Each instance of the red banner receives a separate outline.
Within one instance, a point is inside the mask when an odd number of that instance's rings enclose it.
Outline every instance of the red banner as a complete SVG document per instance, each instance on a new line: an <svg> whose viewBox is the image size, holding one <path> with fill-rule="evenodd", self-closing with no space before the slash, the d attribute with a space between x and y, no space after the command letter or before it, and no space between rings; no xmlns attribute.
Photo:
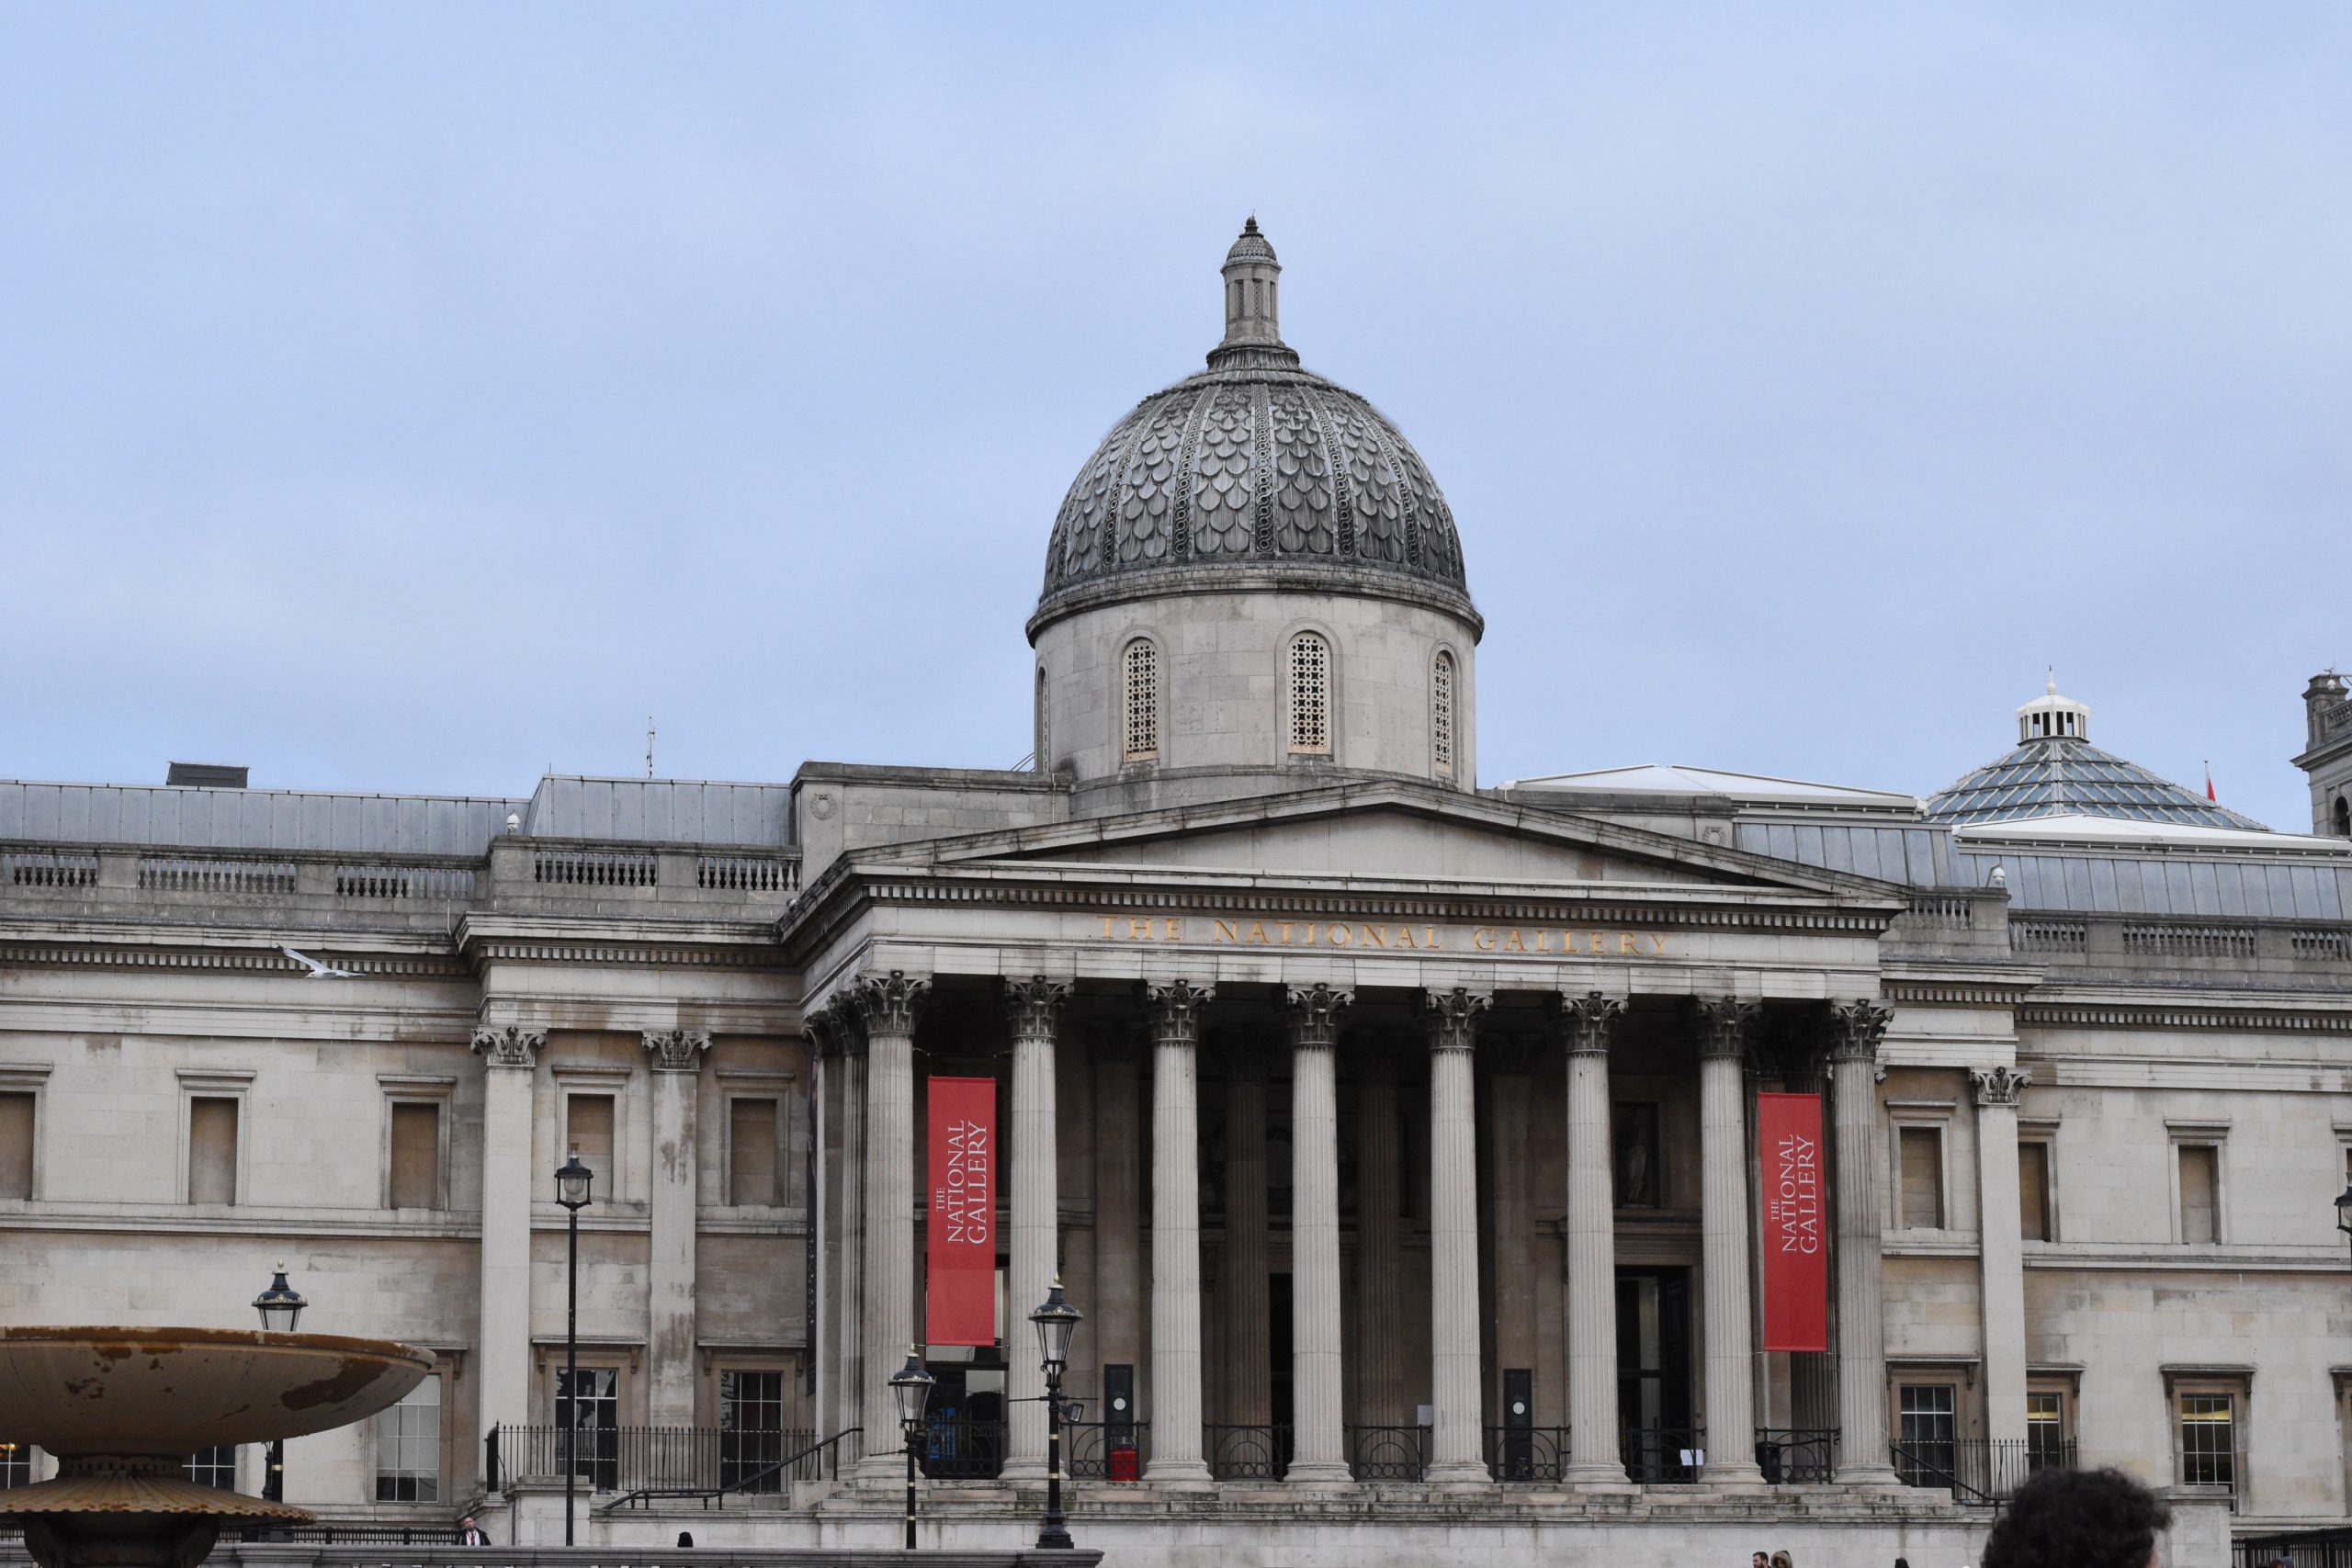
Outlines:
<svg viewBox="0 0 2352 1568"><path fill-rule="evenodd" d="M1826 1351L1827 1240L1822 1179L1822 1100L1815 1094L1759 1092L1757 1097L1761 1173L1763 1328L1761 1348L1768 1351Z"/></svg>
<svg viewBox="0 0 2352 1568"><path fill-rule="evenodd" d="M929 1077L928 1129L930 1196L927 1229L927 1342L933 1345L988 1347L996 1343L996 1083L992 1078Z"/></svg>

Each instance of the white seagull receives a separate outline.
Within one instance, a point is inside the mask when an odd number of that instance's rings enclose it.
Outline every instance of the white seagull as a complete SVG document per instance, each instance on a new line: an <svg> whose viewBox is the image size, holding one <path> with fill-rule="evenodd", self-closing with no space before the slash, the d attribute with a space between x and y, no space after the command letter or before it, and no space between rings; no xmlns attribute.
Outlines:
<svg viewBox="0 0 2352 1568"><path fill-rule="evenodd" d="M351 978L359 977L356 972L333 966L305 954L288 945L280 949L287 955L306 966L310 972L306 978Z"/></svg>

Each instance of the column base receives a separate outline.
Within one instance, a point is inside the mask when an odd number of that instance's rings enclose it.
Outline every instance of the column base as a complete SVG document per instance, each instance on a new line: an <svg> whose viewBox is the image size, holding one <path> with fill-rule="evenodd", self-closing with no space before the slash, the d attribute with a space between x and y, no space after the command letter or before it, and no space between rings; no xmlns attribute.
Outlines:
<svg viewBox="0 0 2352 1568"><path fill-rule="evenodd" d="M1426 1480L1432 1487L1450 1490L1488 1489L1495 1483L1484 1462L1473 1461L1457 1461L1431 1464L1426 1473Z"/></svg>
<svg viewBox="0 0 2352 1568"><path fill-rule="evenodd" d="M1753 1460L1711 1461L1702 1468L1702 1480L1710 1485L1759 1486L1763 1484L1763 1476L1759 1466Z"/></svg>
<svg viewBox="0 0 2352 1568"><path fill-rule="evenodd" d="M1048 1478L1048 1467L1045 1458L1008 1457L1001 1468L1000 1478L1008 1483L1044 1483Z"/></svg>
<svg viewBox="0 0 2352 1568"><path fill-rule="evenodd" d="M1147 1484L1175 1489L1211 1490L1216 1483L1204 1461L1200 1460L1155 1460L1146 1466L1142 1479Z"/></svg>
<svg viewBox="0 0 2352 1568"><path fill-rule="evenodd" d="M1835 1472L1836 1484L1845 1486L1895 1488L1903 1484L1891 1462L1861 1463L1841 1464Z"/></svg>
<svg viewBox="0 0 2352 1568"><path fill-rule="evenodd" d="M1293 1489L1328 1490L1355 1485L1354 1479L1347 1463L1336 1461L1311 1461L1294 1460L1286 1469L1283 1484Z"/></svg>
<svg viewBox="0 0 2352 1568"><path fill-rule="evenodd" d="M1633 1490L1634 1486L1622 1461L1571 1461L1562 1469L1562 1484L1585 1490Z"/></svg>

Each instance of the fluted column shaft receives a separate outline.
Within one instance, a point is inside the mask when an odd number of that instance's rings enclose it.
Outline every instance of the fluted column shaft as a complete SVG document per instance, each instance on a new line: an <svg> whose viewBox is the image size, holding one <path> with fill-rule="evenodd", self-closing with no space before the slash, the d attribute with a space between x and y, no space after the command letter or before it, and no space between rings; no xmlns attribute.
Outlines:
<svg viewBox="0 0 2352 1568"><path fill-rule="evenodd" d="M1011 1217L1007 1350L1010 1420L1004 1476L1012 1480L1044 1478L1046 1468L1047 1427L1043 1371L1034 1350L1034 1337L1023 1334L1027 1313L1046 1299L1058 1270L1056 1079L1055 1050L1058 1015L1069 987L1041 976L1006 983L1012 1037Z"/></svg>
<svg viewBox="0 0 2352 1568"><path fill-rule="evenodd" d="M1705 1371L1707 1481L1739 1483L1761 1482L1761 1472L1754 1458L1754 1431L1749 1217L1743 1030L1755 1007L1725 999L1703 1002L1700 1010L1703 1302L1706 1356Z"/></svg>
<svg viewBox="0 0 2352 1568"><path fill-rule="evenodd" d="M1151 990L1154 1048L1153 1167L1150 1457L1146 1479L1161 1483L1205 1483L1210 1478L1203 1455L1199 1203L1197 1152L1197 1023L1205 995L1180 980Z"/></svg>
<svg viewBox="0 0 2352 1568"><path fill-rule="evenodd" d="M1481 1349L1482 1319L1477 1224L1474 1055L1476 1016L1491 998L1460 989L1427 997L1424 1015L1430 1043L1430 1215L1433 1426L1429 1479L1436 1484L1484 1485L1490 1481L1483 1458Z"/></svg>
<svg viewBox="0 0 2352 1568"><path fill-rule="evenodd" d="M1261 1063L1242 1044L1227 1058L1224 1190L1223 1332L1220 1359L1219 1421L1238 1425L1266 1425L1272 1421L1267 1163L1267 1091Z"/></svg>
<svg viewBox="0 0 2352 1568"><path fill-rule="evenodd" d="M1608 1046L1611 1021L1623 1004L1596 992L1568 1000L1562 1013L1567 1054L1566 1333L1569 1372L1570 1455L1564 1479L1584 1484L1620 1484L1627 1480L1620 1454L1613 1235L1613 1188Z"/></svg>
<svg viewBox="0 0 2352 1568"><path fill-rule="evenodd" d="M2026 1438L2027 1366L2017 1129L2018 1099L2030 1075L2004 1065L1970 1073L1976 1104L1981 1274L1987 1435L1993 1441L2022 1444Z"/></svg>
<svg viewBox="0 0 2352 1568"><path fill-rule="evenodd" d="M1394 1054L1384 1048L1364 1054L1364 1076L1357 1089L1358 1224L1356 1260L1357 1350L1351 1362L1357 1391L1356 1421L1367 1425L1392 1425L1405 1419L1399 1349L1404 1333L1403 1283L1400 1253L1400 1214L1403 1203L1399 1117Z"/></svg>
<svg viewBox="0 0 2352 1568"><path fill-rule="evenodd" d="M837 1109L841 1121L839 1165L841 1237L837 1257L835 1348L836 1432L864 1428L865 1186L865 1060L862 1035L853 1034L854 1021L845 1016L838 1021L844 1032L842 1051L827 1064L841 1078ZM846 1459L889 1447L887 1432L854 1440Z"/></svg>
<svg viewBox="0 0 2352 1568"><path fill-rule="evenodd" d="M917 1345L913 1267L913 1117L912 1033L930 983L892 970L888 976L860 977L851 993L866 1041L865 1318L862 1410L869 1421L860 1478L883 1485L898 1475L897 1434L875 1429L877 1422L896 1419L889 1379Z"/></svg>
<svg viewBox="0 0 2352 1568"><path fill-rule="evenodd" d="M1286 1480L1295 1484L1340 1483L1350 1479L1342 1429L1342 1378L1336 1070L1337 1020L1352 997L1320 986L1289 996L1292 1048L1294 1451Z"/></svg>
<svg viewBox="0 0 2352 1568"><path fill-rule="evenodd" d="M1879 1108L1876 1089L1879 1047L1889 1010L1865 1000L1835 1009L1837 1038L1828 1061L1836 1145L1838 1345L1840 1427L1838 1480L1847 1483L1893 1483L1887 1440L1882 1254L1883 1198Z"/></svg>

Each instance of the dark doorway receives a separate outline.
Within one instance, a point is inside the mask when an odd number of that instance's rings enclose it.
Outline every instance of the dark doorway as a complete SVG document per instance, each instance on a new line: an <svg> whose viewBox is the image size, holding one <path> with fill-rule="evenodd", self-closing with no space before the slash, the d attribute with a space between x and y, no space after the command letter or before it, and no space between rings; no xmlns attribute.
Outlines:
<svg viewBox="0 0 2352 1568"><path fill-rule="evenodd" d="M1691 1381L1689 1270L1681 1269L1620 1269L1617 1272L1617 1342L1622 1453L1631 1480L1657 1483L1695 1481L1705 1438L1691 1427Z"/></svg>
<svg viewBox="0 0 2352 1568"><path fill-rule="evenodd" d="M926 1441L920 1456L923 1474L930 1479L993 1479L1001 1472L1006 1431L1006 1373L1000 1354L992 1348L978 1351L971 1362L932 1360L928 1368L936 1381L928 1408Z"/></svg>
<svg viewBox="0 0 2352 1568"><path fill-rule="evenodd" d="M1295 1411L1294 1313L1293 1276L1285 1273L1272 1273L1268 1278L1269 1321L1268 1325L1271 1419L1278 1427L1288 1430L1293 1422Z"/></svg>

